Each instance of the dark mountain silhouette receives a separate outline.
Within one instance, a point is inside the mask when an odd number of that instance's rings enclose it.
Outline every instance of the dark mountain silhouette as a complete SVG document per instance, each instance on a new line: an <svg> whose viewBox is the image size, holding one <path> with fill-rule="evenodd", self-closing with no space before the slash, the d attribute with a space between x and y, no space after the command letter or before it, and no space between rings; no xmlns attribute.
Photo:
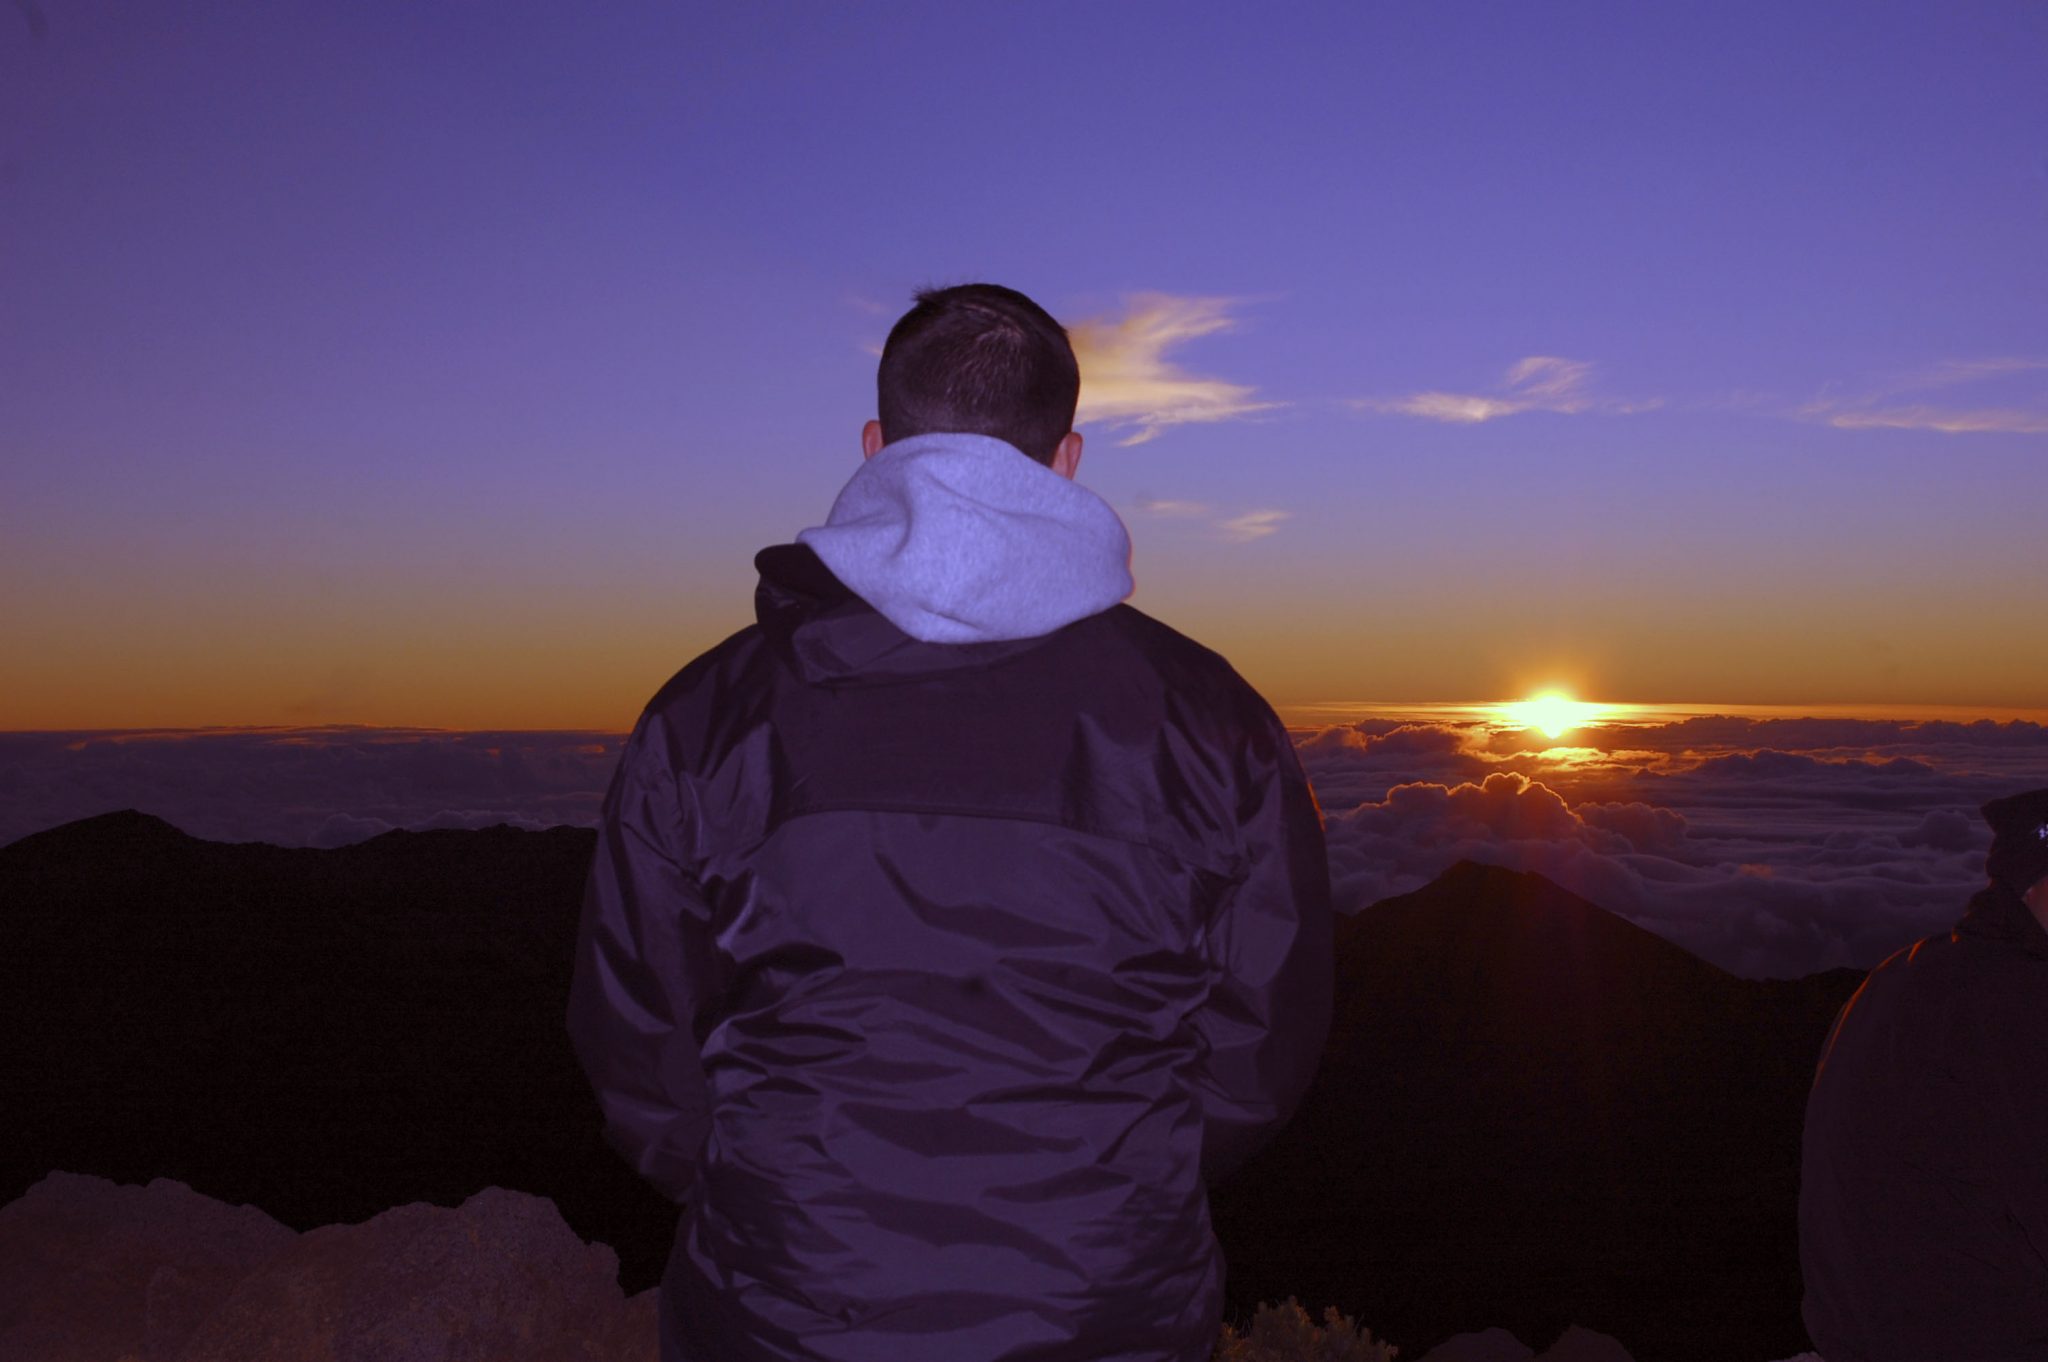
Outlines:
<svg viewBox="0 0 2048 1362"><path fill-rule="evenodd" d="M595 833L587 829L396 832L332 851L204 842L132 809L47 830L0 848L0 1085L12 1111L0 1127L0 1203L12 1201L54 1168L135 1183L169 1176L214 1199L255 1205L294 1230L359 1221L409 1201L453 1207L488 1185L551 1197L577 1234L615 1247L628 1294L657 1282L676 1216L600 1139L597 1112L564 1035L570 951ZM1339 1013L1321 1075L1292 1126L1215 1197L1218 1230L1230 1259L1229 1308L1242 1320L1261 1299L1336 1304L1415 1356L1446 1335L1491 1324L1540 1341L1575 1323L1621 1338L1639 1360L1783 1357L1802 1350L1793 1221L1799 1126L1810 1068L1834 1011L1862 976L1848 970L1787 983L1738 980L1536 876L1462 864L1431 885L1339 923Z"/></svg>
<svg viewBox="0 0 2048 1362"><path fill-rule="evenodd" d="M0 1133L0 1204L55 1168L128 1182L168 1176L220 1201L254 1204L294 1230L357 1221L412 1200L453 1207L487 1185L551 1196L576 1232L618 1248L630 1293L655 1283L676 1213L601 1141L596 1107L564 1035L571 943L596 834L587 828L397 831L335 850L205 842L132 809L53 828L0 848L0 1082L13 1110Z"/></svg>
<svg viewBox="0 0 2048 1362"><path fill-rule="evenodd" d="M1338 924L1338 1010L1323 1064L1295 1122L1213 1199L1219 1236L1230 1250L1232 1299L1286 1292L1340 1306L1396 1341L1426 1341L1484 1321L1526 1338L1549 1338L1572 1322L1621 1338L1640 1361L1784 1357L1805 1350L1795 1236L1800 1132L1810 1074L1833 1016L1864 976L1844 969L1792 981L1740 980L1536 875L1463 862L1423 889L1381 902Z"/></svg>

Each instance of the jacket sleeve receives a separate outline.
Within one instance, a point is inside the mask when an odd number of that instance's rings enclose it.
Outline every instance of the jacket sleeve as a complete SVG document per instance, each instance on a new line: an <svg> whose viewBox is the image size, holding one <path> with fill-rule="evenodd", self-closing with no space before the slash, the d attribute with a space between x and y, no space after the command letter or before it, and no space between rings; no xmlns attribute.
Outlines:
<svg viewBox="0 0 2048 1362"><path fill-rule="evenodd" d="M1207 1003L1193 1018L1207 1046L1197 1080L1205 1120L1202 1165L1204 1179L1213 1182L1234 1171L1289 1120L1320 1063L1330 1026L1334 990L1333 921L1322 814L1291 742L1276 717L1269 719L1253 751L1267 772L1263 786L1247 795L1250 811L1242 831L1246 871L1226 892L1212 919L1206 943L1215 978Z"/></svg>
<svg viewBox="0 0 2048 1362"><path fill-rule="evenodd" d="M606 1141L669 1199L681 1204L687 1196L709 1125L709 1103L695 1029L696 1012L715 997L714 946L704 894L676 852L686 824L676 779L662 759L657 726L645 714L627 742L602 806L596 849L582 901L566 1023L573 1048L599 1099Z"/></svg>

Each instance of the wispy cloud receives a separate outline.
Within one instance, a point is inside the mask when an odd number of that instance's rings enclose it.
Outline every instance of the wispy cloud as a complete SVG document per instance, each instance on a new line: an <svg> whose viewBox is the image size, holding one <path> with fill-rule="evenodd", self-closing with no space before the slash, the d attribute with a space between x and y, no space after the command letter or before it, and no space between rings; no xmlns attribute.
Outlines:
<svg viewBox="0 0 2048 1362"><path fill-rule="evenodd" d="M1948 360L1898 382L1889 391L1905 391L1989 380L2016 374L2048 371L2048 358L2007 356L1965 360Z"/></svg>
<svg viewBox="0 0 2048 1362"><path fill-rule="evenodd" d="M841 303L871 317L894 319L894 314L888 306L869 296L855 292L848 292L841 295ZM860 351L878 360L883 352L884 340L875 336L867 336L856 342ZM881 335L886 335L886 325Z"/></svg>
<svg viewBox="0 0 2048 1362"><path fill-rule="evenodd" d="M1249 542L1273 534L1281 523L1292 516L1292 512L1269 508L1257 509L1235 514L1220 514L1209 504L1195 501L1147 498L1132 503L1135 510L1148 515L1173 519L1203 519L1224 540L1235 543Z"/></svg>
<svg viewBox="0 0 2048 1362"><path fill-rule="evenodd" d="M1272 509L1262 509L1251 511L1219 522L1218 526L1225 538L1235 542L1248 542L1270 535L1278 529L1280 523L1291 516L1292 512Z"/></svg>
<svg viewBox="0 0 2048 1362"><path fill-rule="evenodd" d="M2020 405L1946 406L1917 402L1894 402L1903 395L1976 385L2048 373L2048 358L2006 356L1944 361L1925 369L1894 378L1855 398L1819 397L1792 412L1797 419L1820 421L1839 429L1903 429L1958 433L2048 434L2048 397L2030 392ZM2007 383L2004 392L1992 396L2009 396L2014 385Z"/></svg>
<svg viewBox="0 0 2048 1362"><path fill-rule="evenodd" d="M889 306L869 296L855 292L842 293L842 302L872 316L893 318L894 314Z"/></svg>
<svg viewBox="0 0 2048 1362"><path fill-rule="evenodd" d="M1812 419L1819 419L1838 429L1868 429L1877 428L1929 430L1947 433L1993 433L2048 434L2048 412L1998 408L1959 410L1919 405L1885 408L1834 409L1828 403L1817 403L1801 409L1800 415Z"/></svg>
<svg viewBox="0 0 2048 1362"><path fill-rule="evenodd" d="M1068 326L1082 375L1077 421L1098 421L1134 432L1117 443L1128 446L1150 441L1171 425L1229 420L1281 404L1255 400L1252 387L1184 372L1167 358L1167 352L1188 341L1233 327L1230 299L1145 293L1129 296L1122 317L1086 319Z"/></svg>
<svg viewBox="0 0 2048 1362"><path fill-rule="evenodd" d="M1590 362L1568 360L1560 357L1532 356L1519 361L1508 370L1507 387L1529 394L1532 399L1552 400L1569 405L1567 409L1580 410L1588 403L1583 391L1595 368Z"/></svg>
<svg viewBox="0 0 2048 1362"><path fill-rule="evenodd" d="M1661 399L1630 401L1599 395L1590 390L1595 369L1594 363L1554 356L1529 356L1507 368L1500 391L1492 393L1462 393L1431 390L1400 397L1353 399L1350 404L1357 409L1402 414L1448 423L1473 424L1530 411L1576 414L1584 412L1625 413L1646 410L1661 405Z"/></svg>
<svg viewBox="0 0 2048 1362"><path fill-rule="evenodd" d="M1534 409L1531 403L1476 395L1437 392L1423 392L1406 398L1390 400L1361 399L1355 405L1366 409L1396 412L1444 422L1474 424Z"/></svg>
<svg viewBox="0 0 2048 1362"><path fill-rule="evenodd" d="M1205 516L1210 513L1210 507L1204 503L1182 500L1160 499L1145 499L1136 503L1137 509L1149 514L1167 517L1181 518Z"/></svg>

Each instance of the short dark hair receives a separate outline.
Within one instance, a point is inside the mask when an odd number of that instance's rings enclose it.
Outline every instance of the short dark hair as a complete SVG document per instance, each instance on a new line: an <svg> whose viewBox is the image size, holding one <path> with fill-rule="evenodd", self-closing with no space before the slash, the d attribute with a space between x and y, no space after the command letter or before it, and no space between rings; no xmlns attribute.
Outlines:
<svg viewBox="0 0 2048 1362"><path fill-rule="evenodd" d="M894 325L884 346L877 374L878 416L885 442L940 431L972 432L1004 440L1038 462L1050 466L1059 441L1072 430L1079 392L1079 368L1066 332L1041 306L1019 292L985 282L918 291L915 306Z"/></svg>

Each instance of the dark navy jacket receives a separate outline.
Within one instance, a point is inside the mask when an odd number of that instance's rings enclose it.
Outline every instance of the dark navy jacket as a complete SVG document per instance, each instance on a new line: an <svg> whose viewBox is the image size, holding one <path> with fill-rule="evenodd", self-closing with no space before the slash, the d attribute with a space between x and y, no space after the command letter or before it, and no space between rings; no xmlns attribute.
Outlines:
<svg viewBox="0 0 2048 1362"><path fill-rule="evenodd" d="M1826 1362L2048 1362L2048 936L2018 895L1996 883L1979 892L1954 931L1922 940L1881 963L1837 1016L1808 1097L1798 1224L1807 1328Z"/></svg>
<svg viewBox="0 0 2048 1362"><path fill-rule="evenodd" d="M802 544L758 554L757 621L688 665L656 693L633 730L606 799L581 925L568 1024L616 1149L684 1209L662 1291L664 1360L839 1359L884 1362L1204 1362L1220 1332L1222 1266L1204 1189L1278 1130L1307 1086L1328 1032L1333 975L1328 874L1320 813L1285 731L1266 703L1217 655L1125 604L1032 639L951 644L914 640L852 593Z"/></svg>

